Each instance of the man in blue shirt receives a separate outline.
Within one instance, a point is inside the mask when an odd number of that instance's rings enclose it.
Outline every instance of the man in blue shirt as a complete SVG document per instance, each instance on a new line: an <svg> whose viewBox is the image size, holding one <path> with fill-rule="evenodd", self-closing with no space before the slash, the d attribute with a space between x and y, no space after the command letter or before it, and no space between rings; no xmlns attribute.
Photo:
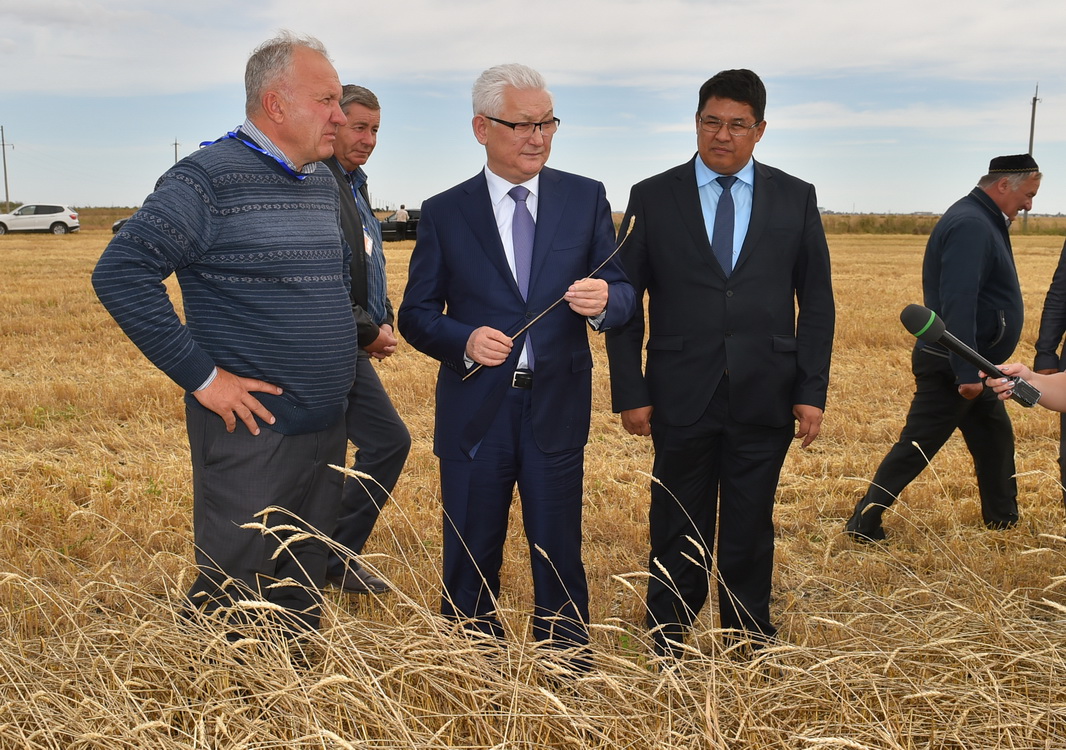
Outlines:
<svg viewBox="0 0 1066 750"><path fill-rule="evenodd" d="M634 226L619 255L639 298L648 293L646 368L643 364L646 315L639 301L630 323L607 332L613 404L627 433L652 437L655 453L651 493L648 622L659 655L679 656L682 642L708 597L711 571L716 570L721 627L759 645L775 636L769 608L774 546L773 507L779 474L793 435L809 445L819 433L825 403L834 327L834 310L828 250L812 185L753 159L753 150L764 134L765 87L750 69L720 71L701 87L695 117L697 153L692 160L634 185L622 227Z"/></svg>
<svg viewBox="0 0 1066 750"><path fill-rule="evenodd" d="M375 148L381 117L381 106L373 92L361 86L344 85L340 104L347 123L338 129L333 158L326 163L340 187L342 232L351 249L352 306L358 328L359 346L355 381L347 399L346 422L348 439L357 449L352 468L372 478L345 477L340 516L333 538L356 554L360 554L401 472L410 448L410 435L385 390L372 362L390 357L396 350L393 306L387 294L384 257L380 224L371 209L364 166ZM347 593L386 593L388 584L353 558L346 561L331 553L326 582Z"/></svg>

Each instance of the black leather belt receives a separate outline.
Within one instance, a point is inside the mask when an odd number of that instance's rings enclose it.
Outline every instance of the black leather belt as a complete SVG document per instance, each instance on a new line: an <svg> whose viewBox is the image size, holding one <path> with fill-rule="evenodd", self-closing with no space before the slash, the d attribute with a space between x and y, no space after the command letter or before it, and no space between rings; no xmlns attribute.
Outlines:
<svg viewBox="0 0 1066 750"><path fill-rule="evenodd" d="M531 389L533 384L533 372L529 370L521 369L513 372L511 386L515 388L524 389Z"/></svg>

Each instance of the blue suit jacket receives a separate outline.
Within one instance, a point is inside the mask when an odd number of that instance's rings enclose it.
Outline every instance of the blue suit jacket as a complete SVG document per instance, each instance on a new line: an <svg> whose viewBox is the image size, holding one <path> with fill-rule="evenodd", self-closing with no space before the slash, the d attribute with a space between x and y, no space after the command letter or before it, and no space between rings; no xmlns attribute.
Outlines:
<svg viewBox="0 0 1066 750"><path fill-rule="evenodd" d="M490 326L511 335L561 297L572 282L587 276L615 250L613 224L603 184L586 178L546 168L540 174L537 222L527 301L523 299L507 263L483 173L424 202L410 264L408 282L398 316L399 331L412 346L441 362L436 391L435 454L444 459L469 458L482 438L507 391L525 336L532 336L536 358L532 405L533 431L539 448L547 453L579 448L587 442L590 420L592 358L588 341L587 320L562 302L518 339L506 363L497 367L485 367L465 381L464 349L471 334L479 326ZM609 283L609 301L601 330L625 323L633 313L635 295L616 258L596 275Z"/></svg>

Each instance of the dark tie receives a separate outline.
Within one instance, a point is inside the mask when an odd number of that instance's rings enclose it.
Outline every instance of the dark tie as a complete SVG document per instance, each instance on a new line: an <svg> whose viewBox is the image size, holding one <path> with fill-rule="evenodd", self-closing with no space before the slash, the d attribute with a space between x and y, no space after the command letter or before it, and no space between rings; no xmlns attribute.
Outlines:
<svg viewBox="0 0 1066 750"><path fill-rule="evenodd" d="M736 176L721 176L716 179L723 189L716 210L711 241L713 253L721 266L726 276L730 276L733 266L734 214L734 202L731 193L731 187L736 180Z"/></svg>
<svg viewBox="0 0 1066 750"><path fill-rule="evenodd" d="M512 233L516 279L523 298L527 297L535 231L535 224L532 216L526 205L526 200L530 191L526 188L519 185L511 189L508 194L515 202L514 212L512 224Z"/></svg>

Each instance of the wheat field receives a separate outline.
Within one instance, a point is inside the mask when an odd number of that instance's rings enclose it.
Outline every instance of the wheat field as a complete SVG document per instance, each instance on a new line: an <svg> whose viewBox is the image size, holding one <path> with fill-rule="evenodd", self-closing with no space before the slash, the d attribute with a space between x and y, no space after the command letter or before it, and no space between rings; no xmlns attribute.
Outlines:
<svg viewBox="0 0 1066 750"><path fill-rule="evenodd" d="M586 455L585 546L596 667L584 677L564 674L530 643L528 552L514 511L503 572L506 649L487 649L457 634L437 617L441 519L435 459L431 453L434 364L405 345L378 369L412 434L414 446L404 474L369 543L364 561L394 583L394 594L352 599L329 593L324 629L304 645L310 658L298 661L269 633L231 645L211 623L187 623L175 614L192 577L190 474L180 390L137 353L95 300L88 275L111 234L91 227L74 236L8 235L0 242L0 748L612 748L851 748L1066 748L1066 521L1056 463L1058 414L1010 405L1017 437L1021 523L1009 532L984 531L969 455L957 435L885 516L889 544L861 547L840 534L845 519L901 427L913 384L909 371L910 337L897 322L901 307L920 300L921 235L830 235L838 309L838 327L826 420L820 438L806 451L793 446L783 472L776 511L777 552L772 609L783 640L750 660L725 650L708 606L686 658L675 666L655 663L643 625L650 443L626 435L610 411L603 341L594 336L596 362L592 433ZM1063 237L1030 235L1013 240L1029 316L1017 357L1030 363L1040 307ZM401 299L411 242L387 245L392 298Z"/></svg>

